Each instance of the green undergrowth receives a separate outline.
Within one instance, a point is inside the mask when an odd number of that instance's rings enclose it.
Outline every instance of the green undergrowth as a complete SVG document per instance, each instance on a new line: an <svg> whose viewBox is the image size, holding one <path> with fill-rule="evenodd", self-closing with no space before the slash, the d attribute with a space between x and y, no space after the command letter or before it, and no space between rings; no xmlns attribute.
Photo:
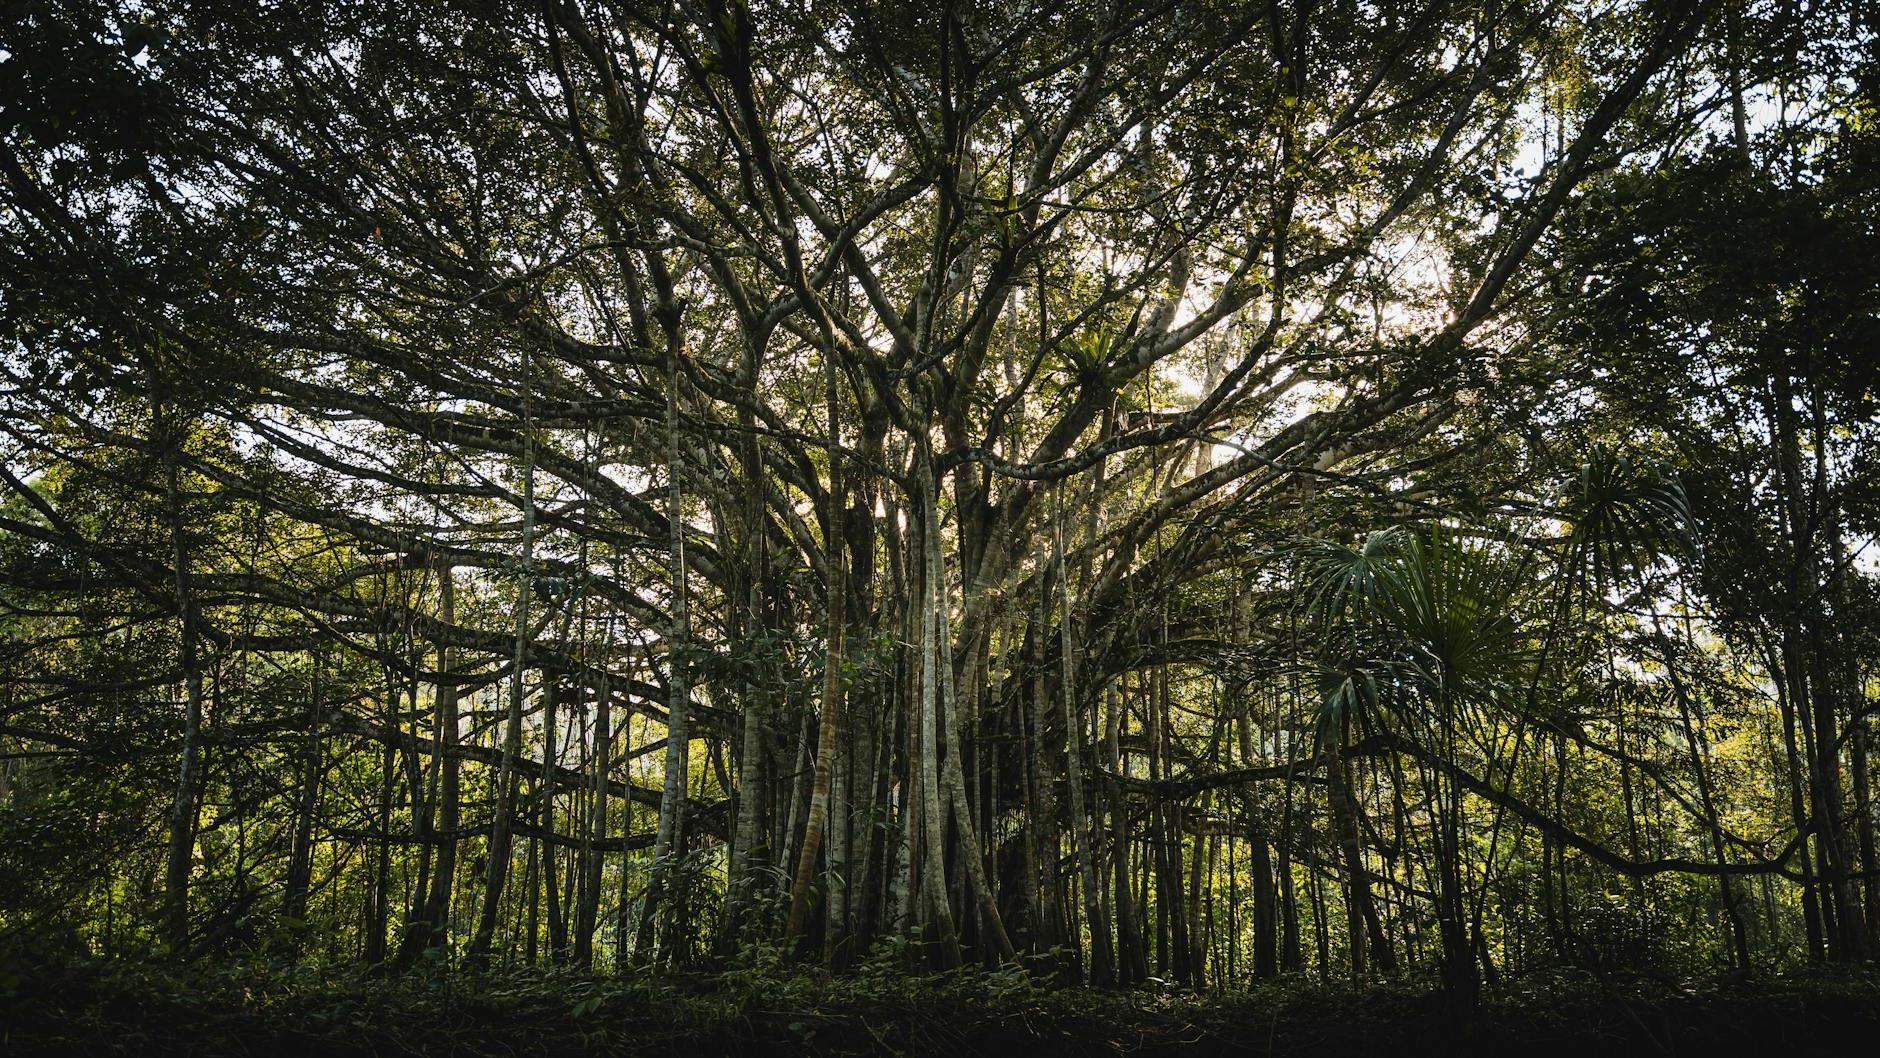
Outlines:
<svg viewBox="0 0 1880 1058"><path fill-rule="evenodd" d="M716 974L607 977L543 968L483 974L435 971L389 976L276 962L175 967L104 960L34 963L27 957L0 973L0 1051L8 1054L363 1055L563 1056L740 1054L1018 1056L1134 1054L1371 1055L1732 1054L1868 1053L1880 1040L1880 976L1870 971L1814 972L1683 986L1568 974L1523 978L1486 996L1479 1012L1460 1019L1431 989L1419 984L1328 986L1291 978L1243 990L1197 993L1158 986L1126 992L1058 987L1016 969L921 976L881 963L841 976L791 969L764 958Z"/></svg>

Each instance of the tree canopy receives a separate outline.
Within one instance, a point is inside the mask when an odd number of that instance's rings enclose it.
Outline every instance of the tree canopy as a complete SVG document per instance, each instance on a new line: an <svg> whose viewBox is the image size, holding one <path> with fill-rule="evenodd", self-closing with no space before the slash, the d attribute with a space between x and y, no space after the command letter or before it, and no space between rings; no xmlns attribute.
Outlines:
<svg viewBox="0 0 1880 1058"><path fill-rule="evenodd" d="M1880 151L1872 25L1862 4L1789 0L1486 3L750 0L487 3L32 0L0 29L0 864L0 943L192 959L234 951L400 967L550 960L599 969L704 966L765 945L842 970L890 951L913 967L1005 962L1096 985L1426 975L1464 998L1500 976L1555 965L1746 969L1880 952L1873 773L1880 531Z"/></svg>

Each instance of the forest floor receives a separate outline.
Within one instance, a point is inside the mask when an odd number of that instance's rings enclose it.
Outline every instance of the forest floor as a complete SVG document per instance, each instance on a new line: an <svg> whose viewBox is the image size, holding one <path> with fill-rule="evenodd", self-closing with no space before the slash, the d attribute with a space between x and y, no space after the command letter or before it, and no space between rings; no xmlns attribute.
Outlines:
<svg viewBox="0 0 1880 1058"><path fill-rule="evenodd" d="M62 962L0 969L0 1054L268 1056L313 1055L514 1056L641 1055L931 1055L958 1058L986 1055L1261 1055L1336 1058L1364 1055L1547 1055L1872 1055L1880 1045L1880 973L1808 973L1682 986L1562 974L1501 986L1466 1020L1453 1018L1431 992L1406 985L1326 988L1286 980L1246 992L1198 993L1157 989L1124 993L1038 986L1017 971L924 977L869 972L838 978L767 971L653 979L599 978L556 970L485 975L437 973L388 977L253 964L179 972L146 964Z"/></svg>

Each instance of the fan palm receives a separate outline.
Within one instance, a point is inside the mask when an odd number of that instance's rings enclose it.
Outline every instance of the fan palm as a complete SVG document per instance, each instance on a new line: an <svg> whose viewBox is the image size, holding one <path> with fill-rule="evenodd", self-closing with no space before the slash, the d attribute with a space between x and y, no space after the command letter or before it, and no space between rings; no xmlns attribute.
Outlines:
<svg viewBox="0 0 1880 1058"><path fill-rule="evenodd" d="M1323 682L1322 710L1335 714L1401 697L1396 692L1415 689L1423 699L1499 698L1511 679L1528 669L1530 637L1514 603L1528 566L1523 557L1503 546L1444 525L1423 528L1395 527L1371 533L1358 547L1316 540L1295 548L1304 579L1306 611L1322 636L1340 629L1364 629L1369 635L1340 637L1337 643L1381 651L1355 666L1348 660L1331 671L1344 674L1333 684Z"/></svg>
<svg viewBox="0 0 1880 1058"><path fill-rule="evenodd" d="M1565 499L1570 526L1565 558L1569 570L1605 583L1627 572L1640 570L1664 556L1682 554L1690 544L1694 521L1687 496L1676 476L1659 466L1646 464L1604 448L1595 448L1581 467Z"/></svg>
<svg viewBox="0 0 1880 1058"><path fill-rule="evenodd" d="M1349 723L1389 708L1403 727L1420 729L1441 761L1455 762L1461 705L1504 701L1504 690L1530 668L1529 634L1515 603L1527 566L1522 556L1508 548L1444 525L1394 528L1372 532L1356 547L1321 540L1298 546L1306 609L1323 643L1333 646L1332 656L1320 665L1320 745L1328 770L1335 823L1355 846L1355 824L1345 816L1342 746ZM1438 907L1445 981L1469 996L1474 992L1474 962L1465 924L1459 829L1460 791L1453 774L1445 772L1435 798ZM1369 893L1353 885L1357 911L1369 909ZM1346 850L1355 874L1355 847Z"/></svg>
<svg viewBox="0 0 1880 1058"><path fill-rule="evenodd" d="M1395 526L1370 533L1355 545L1323 540L1305 541L1288 550L1302 583L1302 612L1318 642L1318 751L1326 766L1333 813L1354 879L1360 875L1354 809L1344 777L1343 747L1350 725L1391 722L1401 732L1420 737L1440 764L1433 792L1438 909L1446 984L1470 996L1476 987L1473 949L1464 912L1460 787L1456 777L1462 730L1472 720L1487 727L1504 708L1517 717L1508 753L1519 753L1520 731L1532 714L1556 630L1562 624L1578 586L1608 584L1686 547L1690 508L1675 477L1659 468L1596 448L1569 487L1563 507L1570 529L1558 557L1560 586L1545 633L1525 617L1540 553L1504 542L1514 534L1474 533L1448 525ZM1368 888L1353 881L1353 930L1371 902Z"/></svg>

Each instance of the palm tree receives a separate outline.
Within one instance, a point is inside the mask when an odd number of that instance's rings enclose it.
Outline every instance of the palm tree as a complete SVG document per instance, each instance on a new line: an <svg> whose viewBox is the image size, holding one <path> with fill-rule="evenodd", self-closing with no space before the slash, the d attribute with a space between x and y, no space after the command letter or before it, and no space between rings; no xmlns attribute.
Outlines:
<svg viewBox="0 0 1880 1058"><path fill-rule="evenodd" d="M1491 783L1498 772L1511 782L1528 724L1547 722L1536 702L1555 661L1555 641L1574 605L1588 606L1620 578L1685 549L1690 521L1689 506L1675 477L1663 469L1595 448L1565 493L1561 513L1569 529L1557 548L1529 545L1509 530L1469 530L1446 524L1400 525L1370 533L1356 546L1316 539L1289 549L1299 565L1308 627L1320 647L1313 663L1319 677L1318 756L1327 769L1328 798L1351 879L1350 902L1354 973L1363 973L1359 928L1369 930L1382 967L1388 958L1361 863L1358 820L1345 770L1345 743L1352 726L1376 728L1410 740L1436 768L1430 783L1442 981L1460 1006L1473 1006L1478 992L1479 913L1469 916L1460 770L1465 736L1473 733L1489 758L1484 773ZM1556 564L1546 622L1530 619L1539 561ZM1509 736L1499 738L1498 718L1513 718Z"/></svg>
<svg viewBox="0 0 1880 1058"><path fill-rule="evenodd" d="M1455 771L1470 708L1501 705L1532 666L1531 634L1515 603L1527 564L1524 555L1497 539L1501 534L1469 534L1448 525L1394 527L1372 533L1357 547L1319 540L1299 548L1308 614L1326 654L1319 659L1321 697L1319 743L1328 774L1331 806L1352 875L1353 923L1363 918L1383 961L1382 931L1372 928L1369 884L1361 881L1356 820L1344 774L1343 743L1353 721L1384 727L1422 744L1439 764L1433 785L1433 834L1442 980L1461 1005L1473 1005L1480 984L1465 907L1461 787Z"/></svg>

